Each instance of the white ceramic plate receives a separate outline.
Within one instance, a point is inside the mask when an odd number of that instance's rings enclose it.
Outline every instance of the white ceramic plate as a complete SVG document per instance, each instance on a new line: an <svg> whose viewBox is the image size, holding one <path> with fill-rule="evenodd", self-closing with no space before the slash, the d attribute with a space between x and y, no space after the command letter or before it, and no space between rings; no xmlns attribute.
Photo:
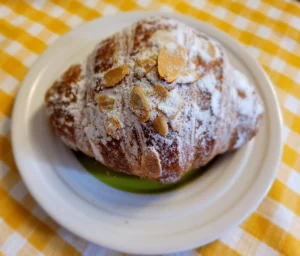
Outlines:
<svg viewBox="0 0 300 256"><path fill-rule="evenodd" d="M83 25L57 40L38 60L28 74L22 85L14 107L12 134L14 152L18 167L29 190L41 206L59 223L76 234L94 243L116 250L130 253L143 254L170 253L189 249L206 244L220 237L224 232L240 223L257 207L268 191L275 177L281 155L281 121L279 105L272 84L260 66L245 50L241 45L227 35L212 27L195 19L177 14L164 14L178 19L220 41L226 49L233 65L247 75L257 87L265 104L265 121L257 137L237 152L219 158L209 171L193 182L180 189L168 193L151 195L133 194L114 189L100 182L83 169L70 150L66 148L52 132L48 124L43 105L45 91L53 82L70 64L83 59L98 41L141 18L159 14L155 12L132 12L98 19Z"/></svg>

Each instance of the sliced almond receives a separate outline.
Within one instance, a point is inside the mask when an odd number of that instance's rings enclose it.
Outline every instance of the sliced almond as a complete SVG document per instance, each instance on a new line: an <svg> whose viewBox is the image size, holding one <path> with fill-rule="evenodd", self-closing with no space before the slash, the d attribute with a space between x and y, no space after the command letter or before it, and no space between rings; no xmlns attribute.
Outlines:
<svg viewBox="0 0 300 256"><path fill-rule="evenodd" d="M120 139L122 136L121 129L121 124L118 118L113 116L114 117L109 117L105 122L104 126L105 126L106 133L116 139Z"/></svg>
<svg viewBox="0 0 300 256"><path fill-rule="evenodd" d="M201 77L199 73L197 71L190 69L183 69L179 76L178 77L176 81L177 83L186 84L192 83L196 81Z"/></svg>
<svg viewBox="0 0 300 256"><path fill-rule="evenodd" d="M139 79L143 77L156 65L156 61L154 59L150 58L141 58L143 59L138 59L136 63L135 74L138 79L139 77Z"/></svg>
<svg viewBox="0 0 300 256"><path fill-rule="evenodd" d="M162 85L168 90L170 91L176 87L176 81L171 82L173 83L168 83L163 79L159 76L157 66L154 66L146 75L147 80L152 84L154 85L158 83Z"/></svg>
<svg viewBox="0 0 300 256"><path fill-rule="evenodd" d="M154 91L154 95L161 100L164 101L168 98L168 90L163 86L159 84L156 84Z"/></svg>
<svg viewBox="0 0 300 256"><path fill-rule="evenodd" d="M164 116L162 115L158 115L154 120L152 124L155 130L156 131L163 136L166 136L168 133L168 127L167 122Z"/></svg>
<svg viewBox="0 0 300 256"><path fill-rule="evenodd" d="M160 161L158 152L156 151L154 147L147 147L143 152L142 159L142 163L141 161L143 171L145 172L147 176L154 178L158 178L160 177L162 173L162 169Z"/></svg>
<svg viewBox="0 0 300 256"><path fill-rule="evenodd" d="M150 107L147 99L143 91L140 87L136 86L135 85L131 93L131 106L132 110L137 117L141 123L143 123L149 120L150 116Z"/></svg>
<svg viewBox="0 0 300 256"><path fill-rule="evenodd" d="M186 52L185 48L175 42L167 42L162 48L159 53L158 58L158 69L159 75L163 78L168 82L170 82L174 81L181 72L185 64L186 58Z"/></svg>
<svg viewBox="0 0 300 256"><path fill-rule="evenodd" d="M113 110L115 101L115 98L110 97L106 95L99 95L98 100L98 106L100 110L101 111L105 113Z"/></svg>
<svg viewBox="0 0 300 256"><path fill-rule="evenodd" d="M128 74L129 74L130 68L126 65L122 65L108 71L104 76L104 86L106 87L110 87L114 86L118 83Z"/></svg>
<svg viewBox="0 0 300 256"><path fill-rule="evenodd" d="M216 57L216 49L215 45L211 42L209 42L208 45L208 52L211 57L214 58Z"/></svg>

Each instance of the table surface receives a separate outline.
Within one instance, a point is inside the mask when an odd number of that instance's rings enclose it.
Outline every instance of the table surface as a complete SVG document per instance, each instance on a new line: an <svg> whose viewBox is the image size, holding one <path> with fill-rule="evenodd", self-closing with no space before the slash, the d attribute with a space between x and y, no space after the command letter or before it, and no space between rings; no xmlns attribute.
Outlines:
<svg viewBox="0 0 300 256"><path fill-rule="evenodd" d="M181 256L192 255L300 255L300 53L300 5L297 1L269 0L245 0L235 1L219 0L195 1L169 0L137 0L111 1L89 0L61 1L57 0L15 1L0 1L0 255L111 255L121 255L92 244L72 234L57 224L39 207L22 182L14 161L10 139L11 114L15 96L24 77L39 55L60 36L81 24L90 20L122 11L145 10L160 10L185 14L214 25L242 43L247 49L261 64L273 82L279 99L284 119L283 136L284 149L282 159L277 177L267 196L255 212L238 227L232 230L219 240L195 250L176 254Z"/></svg>

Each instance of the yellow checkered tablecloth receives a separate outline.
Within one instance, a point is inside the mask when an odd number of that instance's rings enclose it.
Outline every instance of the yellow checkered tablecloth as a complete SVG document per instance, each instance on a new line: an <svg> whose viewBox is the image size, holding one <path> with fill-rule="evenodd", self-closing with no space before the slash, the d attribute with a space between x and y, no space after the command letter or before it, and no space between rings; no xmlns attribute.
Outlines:
<svg viewBox="0 0 300 256"><path fill-rule="evenodd" d="M141 10L159 10L187 14L216 26L244 44L247 49L261 64L273 82L279 98L284 119L283 139L284 150L278 175L268 195L254 213L239 226L217 241L191 252L185 252L176 255L248 255L300 255L300 4L295 1L271 0L244 0L238 1L196 0L192 1L174 0L125 0L121 1L113 0L61 1L57 0L15 1L0 1L0 255L115 255L114 253L85 241L70 233L53 221L37 204L30 195L22 182L14 161L10 140L10 125L13 102L21 82L33 63L44 50L59 37L78 25L90 20L122 11Z"/></svg>

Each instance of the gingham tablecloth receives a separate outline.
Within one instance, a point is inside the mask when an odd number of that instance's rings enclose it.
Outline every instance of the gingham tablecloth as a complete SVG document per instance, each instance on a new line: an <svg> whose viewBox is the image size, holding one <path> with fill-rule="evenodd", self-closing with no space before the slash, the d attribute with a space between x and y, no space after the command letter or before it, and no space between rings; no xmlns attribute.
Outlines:
<svg viewBox="0 0 300 256"><path fill-rule="evenodd" d="M81 24L90 20L122 11L141 10L159 10L184 13L216 26L244 44L247 49L261 64L273 82L279 99L284 118L283 140L284 146L283 156L278 175L268 195L254 213L239 226L217 241L193 251L192 255L300 255L300 54L300 4L295 1L272 0L224 1L210 0L206 1L148 0L100 1L96 0L80 1L37 0L33 1L0 1L0 255L31 255L115 255L115 254L81 239L59 226L41 209L30 195L22 182L14 161L10 139L11 114L15 96L22 80L39 55L60 36ZM176 255L190 255L190 251Z"/></svg>

